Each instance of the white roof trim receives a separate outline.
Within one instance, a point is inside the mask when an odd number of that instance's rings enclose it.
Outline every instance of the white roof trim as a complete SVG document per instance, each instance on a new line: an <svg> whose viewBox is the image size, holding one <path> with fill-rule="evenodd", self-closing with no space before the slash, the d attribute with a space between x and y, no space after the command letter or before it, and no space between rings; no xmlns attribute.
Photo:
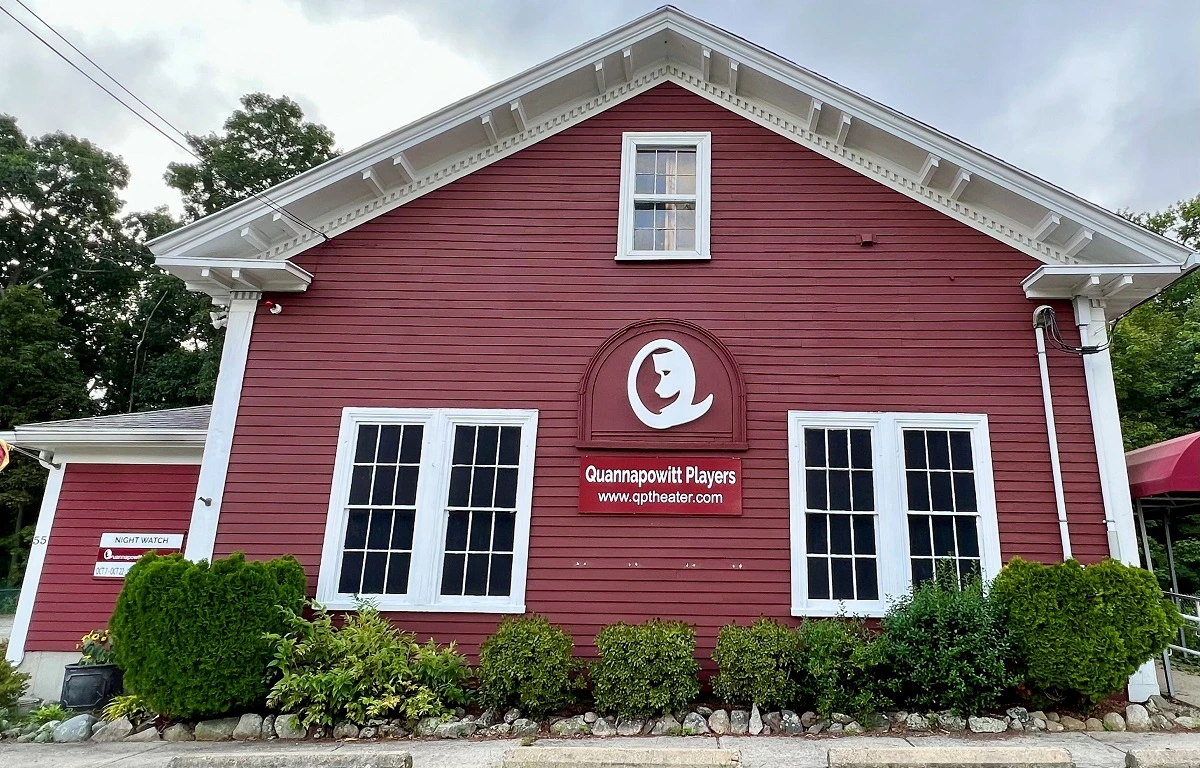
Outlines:
<svg viewBox="0 0 1200 768"><path fill-rule="evenodd" d="M668 6L482 92L351 151L269 190L266 194L330 236L351 228L589 117L668 79L824 154L1050 264L1124 263L1180 265L1192 254L1189 249L801 67ZM174 274L181 266L177 259L283 261L323 241L317 234L280 225L273 209L251 198L150 242L161 264ZM373 197L362 175L373 168L373 173L406 176L383 195ZM597 95L596 64L611 56L614 64L607 90ZM892 146L854 145L872 131L891 137ZM736 83L711 63L714 56L738 64ZM269 246L262 250L240 234L249 226ZM970 188L956 190L967 200L955 199L950 188L969 173ZM792 102L782 106L754 95L761 90ZM839 129L849 115L856 126L846 137ZM834 126L818 134L816 121ZM700 70L706 63L714 83ZM1060 222L1048 230L1045 221Z"/></svg>
<svg viewBox="0 0 1200 768"><path fill-rule="evenodd" d="M1181 276L1189 267L1175 264L1128 264L1124 265L1046 265L1038 268L1022 282L1022 287L1028 299L1072 299L1080 296L1104 301L1109 318L1120 314L1156 294Z"/></svg>

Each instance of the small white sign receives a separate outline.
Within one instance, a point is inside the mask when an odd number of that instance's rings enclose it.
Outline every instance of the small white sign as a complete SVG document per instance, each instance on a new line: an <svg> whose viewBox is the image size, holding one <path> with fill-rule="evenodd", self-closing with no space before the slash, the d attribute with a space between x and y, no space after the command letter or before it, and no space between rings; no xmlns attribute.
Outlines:
<svg viewBox="0 0 1200 768"><path fill-rule="evenodd" d="M103 533L100 542L100 547L113 548L142 548L147 550L160 548L167 549L178 549L182 547L184 535L179 533Z"/></svg>
<svg viewBox="0 0 1200 768"><path fill-rule="evenodd" d="M163 554L179 551L183 547L184 533L141 533L127 532L125 533L103 533L100 540L93 574L94 578L124 578L134 563L148 551L155 550Z"/></svg>
<svg viewBox="0 0 1200 768"><path fill-rule="evenodd" d="M93 576L97 578L124 578L135 563L131 562L96 562L94 568Z"/></svg>

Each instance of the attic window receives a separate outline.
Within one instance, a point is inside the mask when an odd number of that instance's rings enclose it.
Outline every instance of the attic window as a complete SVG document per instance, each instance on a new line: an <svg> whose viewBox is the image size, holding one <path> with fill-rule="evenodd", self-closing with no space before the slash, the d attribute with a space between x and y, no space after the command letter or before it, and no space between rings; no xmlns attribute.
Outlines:
<svg viewBox="0 0 1200 768"><path fill-rule="evenodd" d="M711 134L706 132L688 133L625 133L623 142L617 260L666 260L709 259L710 156Z"/></svg>

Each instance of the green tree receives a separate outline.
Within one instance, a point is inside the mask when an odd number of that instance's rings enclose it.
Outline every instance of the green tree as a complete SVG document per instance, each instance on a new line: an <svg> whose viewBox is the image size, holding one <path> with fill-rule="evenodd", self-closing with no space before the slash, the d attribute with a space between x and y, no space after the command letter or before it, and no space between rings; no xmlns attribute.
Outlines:
<svg viewBox="0 0 1200 768"><path fill-rule="evenodd" d="M169 163L165 178L167 184L183 193L185 213L189 219L196 219L215 212L291 178L336 156L333 134L325 126L305 121L301 107L287 96L275 98L263 93L252 93L241 97L242 109L235 110L225 122L222 134L188 135L188 143L200 160L195 163Z"/></svg>

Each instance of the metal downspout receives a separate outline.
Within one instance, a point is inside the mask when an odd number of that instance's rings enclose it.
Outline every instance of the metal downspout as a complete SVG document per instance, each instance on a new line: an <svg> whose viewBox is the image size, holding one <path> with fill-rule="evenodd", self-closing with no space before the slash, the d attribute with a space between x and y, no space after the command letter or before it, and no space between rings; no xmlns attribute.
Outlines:
<svg viewBox="0 0 1200 768"><path fill-rule="evenodd" d="M1034 326L1041 383L1048 435L1053 483L1064 562L1072 558L1072 552L1068 524L1056 427L1046 353L1043 311L1054 311L1048 305L1042 305L1034 311Z"/></svg>

